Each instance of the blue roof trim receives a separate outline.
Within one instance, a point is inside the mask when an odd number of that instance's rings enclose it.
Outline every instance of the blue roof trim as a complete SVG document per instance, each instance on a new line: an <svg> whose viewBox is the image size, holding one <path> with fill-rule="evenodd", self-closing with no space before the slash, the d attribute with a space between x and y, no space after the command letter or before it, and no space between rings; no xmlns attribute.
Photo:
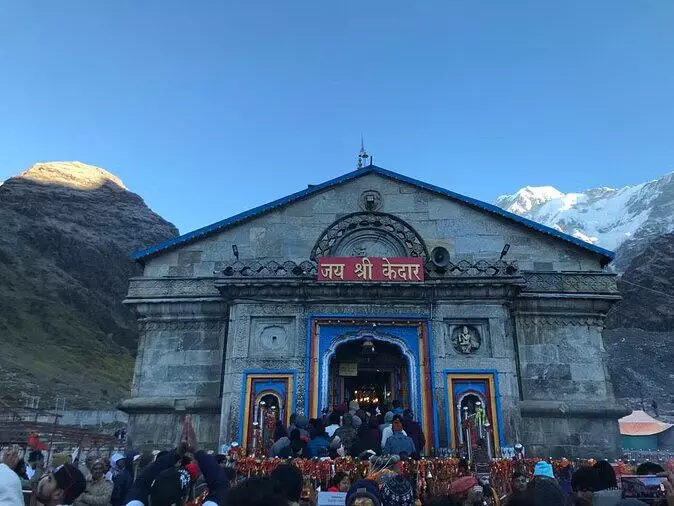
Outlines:
<svg viewBox="0 0 674 506"><path fill-rule="evenodd" d="M613 260L615 254L611 251L591 244L559 231L507 211L494 205L453 192L437 186L420 181L374 165L370 165L325 182L238 214L226 219L201 228L135 253L131 256L134 260L141 261L146 258L200 238L204 237L291 203L308 197L335 186L339 185L368 174L376 174L423 189L464 203L468 205L503 217L540 232L565 241L604 257L608 261Z"/></svg>

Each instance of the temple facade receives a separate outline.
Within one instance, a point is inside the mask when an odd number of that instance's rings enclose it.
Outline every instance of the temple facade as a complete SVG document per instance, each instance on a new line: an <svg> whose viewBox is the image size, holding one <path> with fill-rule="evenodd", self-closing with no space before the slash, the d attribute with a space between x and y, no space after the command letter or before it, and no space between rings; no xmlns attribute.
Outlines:
<svg viewBox="0 0 674 506"><path fill-rule="evenodd" d="M266 421L280 418L286 422L293 411L313 418L335 406L357 399L365 409L386 408L395 400L413 411L425 431L428 448L454 448L498 455L520 442L530 455L579 457L615 455L619 442L618 419L626 413L616 405L605 362L601 331L606 313L618 297L615 276L605 271L612 253L493 206L371 165L135 254L144 269L143 276L131 279L126 303L137 313L140 339L131 395L120 407L130 415L129 436L134 447L166 447L176 443L184 415L190 414L200 444L213 449L234 440L250 448L264 440Z"/></svg>

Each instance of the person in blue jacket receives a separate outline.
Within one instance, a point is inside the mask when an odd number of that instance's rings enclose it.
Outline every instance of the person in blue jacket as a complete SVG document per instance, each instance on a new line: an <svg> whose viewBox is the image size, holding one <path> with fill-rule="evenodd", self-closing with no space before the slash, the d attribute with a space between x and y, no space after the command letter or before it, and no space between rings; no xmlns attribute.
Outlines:
<svg viewBox="0 0 674 506"><path fill-rule="evenodd" d="M312 439L307 443L308 457L312 458L314 457L318 457L321 449L329 450L329 440L322 420L317 420L314 424L314 434Z"/></svg>
<svg viewBox="0 0 674 506"><path fill-rule="evenodd" d="M393 433L387 440L382 453L385 455L397 455L411 457L415 452L415 446L413 440L403 432L403 419L401 415L395 415L392 422L392 427Z"/></svg>

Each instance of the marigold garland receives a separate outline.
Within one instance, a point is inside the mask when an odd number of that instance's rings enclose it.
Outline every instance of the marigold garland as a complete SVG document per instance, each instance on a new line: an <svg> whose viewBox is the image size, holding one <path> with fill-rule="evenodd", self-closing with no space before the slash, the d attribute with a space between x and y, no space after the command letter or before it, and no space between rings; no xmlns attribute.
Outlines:
<svg viewBox="0 0 674 506"><path fill-rule="evenodd" d="M383 470L371 470L369 462L347 457L333 460L303 459L286 460L278 458L263 459L235 454L230 457L239 477L243 479L252 476L268 476L280 463L290 463L298 467L306 479L312 480L315 485L326 489L331 478L338 472L346 472L352 481L364 478L377 480ZM431 458L417 461L410 460L399 462L396 466L400 474L408 477L415 485L419 497L427 492L435 494L447 494L452 481L459 477L458 458ZM542 459L534 458L526 458L521 460L503 459L493 459L490 464L490 483L500 496L510 492L511 478L516 469L532 478L535 464ZM565 458L548 460L552 464L556 474L572 472L582 466L592 466L597 462L593 459L572 461ZM619 461L613 465L617 475L634 474L633 466L623 461ZM668 469L674 469L674 459L667 463Z"/></svg>

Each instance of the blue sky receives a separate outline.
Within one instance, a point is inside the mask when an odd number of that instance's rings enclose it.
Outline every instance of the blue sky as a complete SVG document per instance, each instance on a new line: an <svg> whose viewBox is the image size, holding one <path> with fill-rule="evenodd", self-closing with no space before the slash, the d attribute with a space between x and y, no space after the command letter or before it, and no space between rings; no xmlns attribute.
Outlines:
<svg viewBox="0 0 674 506"><path fill-rule="evenodd" d="M41 160L81 160L115 172L154 209L185 232L354 169L361 131L376 164L487 201L525 185L551 184L566 192L600 185L619 186L655 178L674 169L674 4L671 0L455 1L416 2L344 0L334 2L261 0L257 2L140 0L93 1L7 0L0 4L0 180L8 177Z"/></svg>

